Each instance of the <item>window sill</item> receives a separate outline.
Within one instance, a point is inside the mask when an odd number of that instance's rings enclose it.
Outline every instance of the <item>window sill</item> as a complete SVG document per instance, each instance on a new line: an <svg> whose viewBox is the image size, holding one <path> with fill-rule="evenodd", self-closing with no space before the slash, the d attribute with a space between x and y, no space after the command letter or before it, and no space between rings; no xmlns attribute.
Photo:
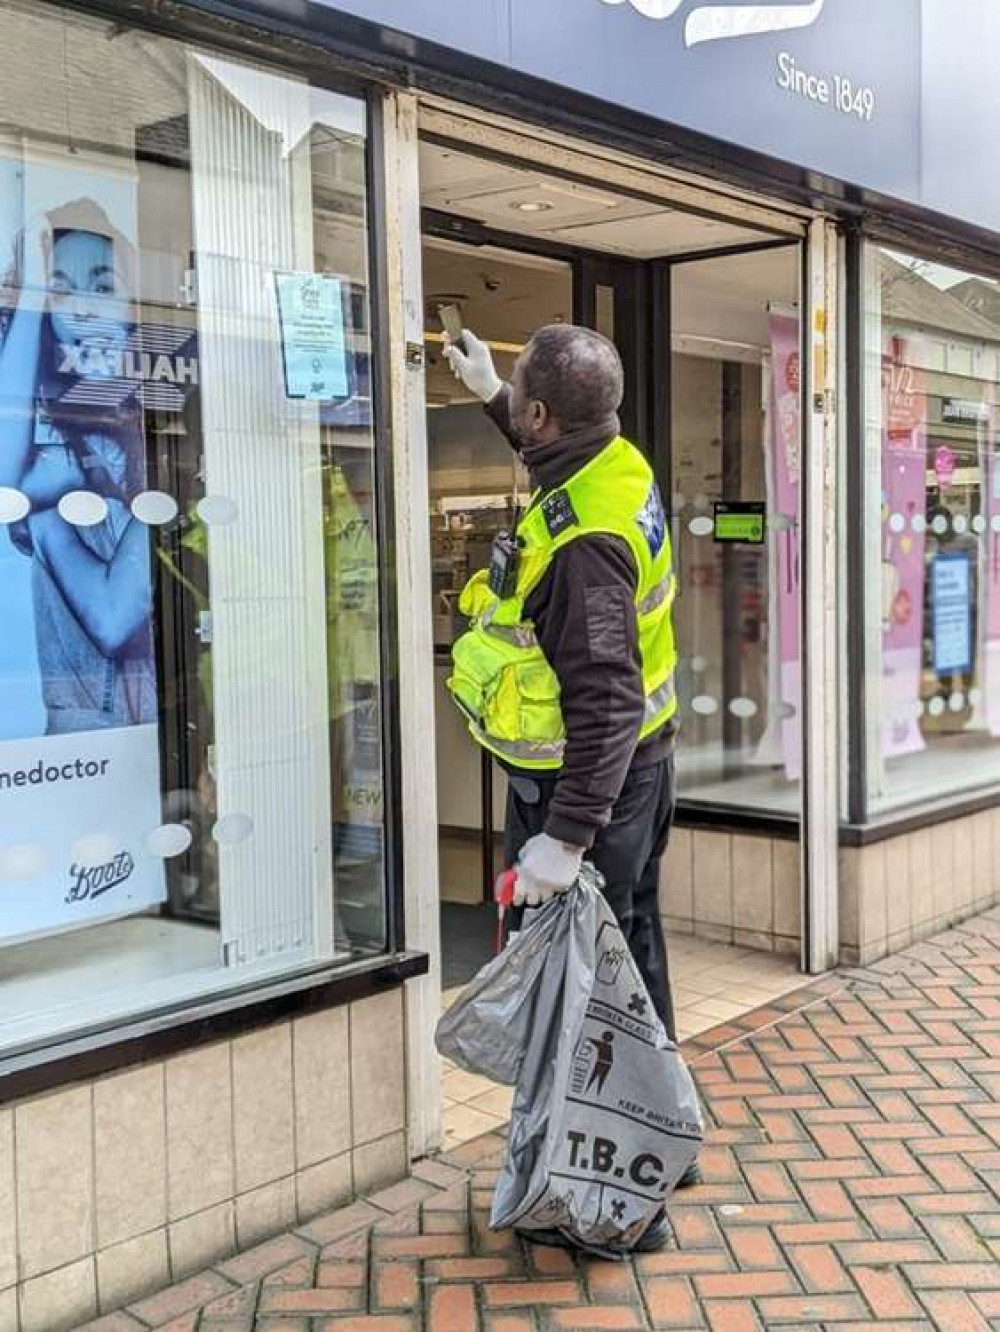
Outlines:
<svg viewBox="0 0 1000 1332"><path fill-rule="evenodd" d="M737 834L765 835L784 840L797 840L799 833L799 822L796 814L786 815L763 811L720 806L686 800L682 797L678 800L675 823L680 828Z"/></svg>
<svg viewBox="0 0 1000 1332"><path fill-rule="evenodd" d="M1000 788L993 787L904 806L875 815L867 824L841 825L839 841L842 846L861 847L873 844L1000 807Z"/></svg>
<svg viewBox="0 0 1000 1332"><path fill-rule="evenodd" d="M840 823L838 844L843 847L863 847L962 818L1000 808L1000 787L990 787L904 806L879 813L865 824ZM748 810L742 811L689 803L682 800L678 804L675 823L678 828L794 840L799 837L799 820L795 817L786 817Z"/></svg>
<svg viewBox="0 0 1000 1332"><path fill-rule="evenodd" d="M425 953L402 952L335 968L326 967L254 988L118 1024L0 1057L0 1104L155 1059L162 1058L216 1041L230 1038L269 1024L367 998L427 973L430 961Z"/></svg>

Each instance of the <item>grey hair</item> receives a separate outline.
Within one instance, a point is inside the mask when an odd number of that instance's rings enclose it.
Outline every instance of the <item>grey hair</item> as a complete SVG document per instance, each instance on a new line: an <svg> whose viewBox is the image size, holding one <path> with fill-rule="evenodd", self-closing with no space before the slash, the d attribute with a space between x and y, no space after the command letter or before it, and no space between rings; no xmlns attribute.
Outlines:
<svg viewBox="0 0 1000 1332"><path fill-rule="evenodd" d="M564 431L599 425L614 417L621 405L624 394L624 373L619 352L611 341L597 332L574 325L553 324L545 326L536 332L526 350L522 368L522 388L527 399L543 401Z"/></svg>

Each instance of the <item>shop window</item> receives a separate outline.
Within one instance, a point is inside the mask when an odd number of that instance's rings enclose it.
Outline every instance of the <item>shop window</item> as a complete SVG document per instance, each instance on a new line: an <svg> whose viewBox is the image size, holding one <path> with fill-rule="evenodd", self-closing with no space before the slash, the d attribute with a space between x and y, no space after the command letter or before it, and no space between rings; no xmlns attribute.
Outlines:
<svg viewBox="0 0 1000 1332"><path fill-rule="evenodd" d="M1000 421L996 395L1000 376L1000 287L995 281L887 249L868 246L865 270L865 573L867 780L870 812L997 782L1000 771Z"/></svg>
<svg viewBox="0 0 1000 1332"><path fill-rule="evenodd" d="M382 710L368 253L366 103L160 37L48 9L9 7L5 16L0 93L0 250L7 255L0 302L0 964L0 1046L8 1047L259 979L386 950Z"/></svg>

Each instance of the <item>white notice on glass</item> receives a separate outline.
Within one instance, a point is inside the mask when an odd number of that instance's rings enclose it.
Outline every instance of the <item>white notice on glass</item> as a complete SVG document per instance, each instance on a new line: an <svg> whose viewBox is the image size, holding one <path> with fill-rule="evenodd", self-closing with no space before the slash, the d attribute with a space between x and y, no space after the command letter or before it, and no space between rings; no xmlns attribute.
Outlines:
<svg viewBox="0 0 1000 1332"><path fill-rule="evenodd" d="M281 332L286 389L288 398L323 400L347 398L350 394L343 309L343 286L341 278L311 273L276 273L275 277Z"/></svg>

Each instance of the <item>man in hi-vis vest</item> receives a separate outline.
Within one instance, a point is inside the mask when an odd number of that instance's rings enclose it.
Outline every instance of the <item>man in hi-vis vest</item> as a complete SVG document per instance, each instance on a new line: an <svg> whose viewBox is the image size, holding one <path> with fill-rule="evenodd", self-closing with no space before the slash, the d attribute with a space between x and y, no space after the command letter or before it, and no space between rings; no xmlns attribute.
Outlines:
<svg viewBox="0 0 1000 1332"><path fill-rule="evenodd" d="M478 742L499 758L509 776L505 855L517 869L516 904L534 906L573 886L585 856L604 876L606 893L670 1037L675 1037L665 947L658 906L659 863L667 843L674 808L675 650L671 613L675 587L666 517L651 469L637 448L620 436L618 414L623 395L623 368L614 344L593 331L557 324L540 329L517 361L510 385L500 382L488 347L470 331L444 352L456 374L485 404L487 413L526 463L535 492L513 535L498 536L490 566L470 580L459 606L473 625L455 644L451 691Z"/></svg>

